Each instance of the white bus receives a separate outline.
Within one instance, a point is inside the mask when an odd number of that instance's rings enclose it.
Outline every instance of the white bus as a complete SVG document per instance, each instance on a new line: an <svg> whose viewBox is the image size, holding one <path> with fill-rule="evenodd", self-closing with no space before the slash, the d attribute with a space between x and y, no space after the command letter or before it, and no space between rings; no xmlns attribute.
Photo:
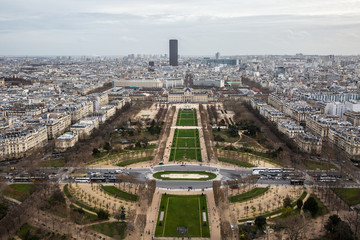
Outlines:
<svg viewBox="0 0 360 240"><path fill-rule="evenodd" d="M75 177L75 182L84 183L89 183L90 182L90 178L86 177L77 177L76 179Z"/></svg>
<svg viewBox="0 0 360 240"><path fill-rule="evenodd" d="M282 169L280 168L268 168L268 172L275 173L281 173L282 171Z"/></svg>
<svg viewBox="0 0 360 240"><path fill-rule="evenodd" d="M266 171L266 168L253 168L252 174L255 175L259 175L260 173L261 172Z"/></svg>

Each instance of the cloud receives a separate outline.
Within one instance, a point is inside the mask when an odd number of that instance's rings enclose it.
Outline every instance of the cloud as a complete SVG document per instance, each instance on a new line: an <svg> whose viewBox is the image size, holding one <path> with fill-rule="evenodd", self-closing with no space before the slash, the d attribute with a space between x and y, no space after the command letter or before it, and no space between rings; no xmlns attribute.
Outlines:
<svg viewBox="0 0 360 240"><path fill-rule="evenodd" d="M42 0L16 0L2 0L2 6L0 10L0 53L5 54L64 54L68 55L94 53L99 55L111 52L118 54L139 53L167 53L168 38L178 38L181 55L205 55L218 51L228 54L251 54L308 52L309 53L339 53L348 54L360 52L358 43L360 24L360 0L304 0L300 1L286 0L221 0L152 0L102 0L64 0L60 1ZM322 44L325 40L329 44Z"/></svg>

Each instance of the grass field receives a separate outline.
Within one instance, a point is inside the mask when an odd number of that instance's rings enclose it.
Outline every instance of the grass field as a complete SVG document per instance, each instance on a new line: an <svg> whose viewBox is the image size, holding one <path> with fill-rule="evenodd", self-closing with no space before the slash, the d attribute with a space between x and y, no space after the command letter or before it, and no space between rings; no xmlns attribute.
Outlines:
<svg viewBox="0 0 360 240"><path fill-rule="evenodd" d="M39 164L39 167L63 167L66 163L64 158L61 158L57 159L41 161Z"/></svg>
<svg viewBox="0 0 360 240"><path fill-rule="evenodd" d="M137 201L138 197L139 196L129 193L125 192L119 189L114 186L103 186L101 187L105 192L109 193L109 194L122 199L130 201Z"/></svg>
<svg viewBox="0 0 360 240"><path fill-rule="evenodd" d="M199 135L198 129L175 129L174 137L172 145L172 149L171 149L169 161L189 161L193 160L202 161L201 155Z"/></svg>
<svg viewBox="0 0 360 240"><path fill-rule="evenodd" d="M244 202L251 199L259 196L265 193L268 189L269 188L255 188L247 192L234 196L232 196L229 198L230 202Z"/></svg>
<svg viewBox="0 0 360 240"><path fill-rule="evenodd" d="M93 230L108 236L113 238L116 239L124 239L125 236L126 222L106 222L104 223L98 224L89 226L89 228Z"/></svg>
<svg viewBox="0 0 360 240"><path fill-rule="evenodd" d="M210 233L208 221L207 206L206 199L206 195L167 195L163 194L162 196L155 235L157 237L210 237ZM185 234L178 233L177 228L180 226L187 227L187 233ZM161 212L164 212L164 216L163 221L160 221ZM206 219L203 219L203 212L205 212Z"/></svg>
<svg viewBox="0 0 360 240"><path fill-rule="evenodd" d="M360 188L333 188L332 190L334 191L336 195L337 195L350 206L360 204Z"/></svg>
<svg viewBox="0 0 360 240"><path fill-rule="evenodd" d="M174 137L182 138L191 137L198 137L199 135L198 129L175 129Z"/></svg>
<svg viewBox="0 0 360 240"><path fill-rule="evenodd" d="M196 110L194 109L180 109L178 113L177 122L177 126L197 126L197 119Z"/></svg>
<svg viewBox="0 0 360 240"><path fill-rule="evenodd" d="M10 184L6 189L2 191L2 194L11 198L13 198L20 201L24 201L35 189L35 186L32 184Z"/></svg>
<svg viewBox="0 0 360 240"><path fill-rule="evenodd" d="M200 143L198 138L177 138L177 140L171 145L174 147L184 147L195 148L200 146Z"/></svg>
<svg viewBox="0 0 360 240"><path fill-rule="evenodd" d="M122 160L119 164L118 162L117 166L126 166L137 163L149 161L153 160L153 156L148 156L150 157L146 157L134 159Z"/></svg>
<svg viewBox="0 0 360 240"><path fill-rule="evenodd" d="M304 162L308 169L315 170L319 169L320 170L328 170L333 169L337 170L338 168L334 165L330 163L322 162L320 162L308 160Z"/></svg>
<svg viewBox="0 0 360 240"><path fill-rule="evenodd" d="M154 174L153 173L153 178L154 177L158 179L169 180L182 180L203 181L210 180L216 178L216 174L208 172L200 171L164 171L162 172L158 172ZM160 176L164 174L194 174L205 175L209 176L207 178L195 179L188 179L180 178L182 179L166 178Z"/></svg>
<svg viewBox="0 0 360 240"><path fill-rule="evenodd" d="M251 168L256 166L252 164L245 161L238 160L226 158L223 158L219 157L218 160L222 162L226 162L227 163L236 165L242 167Z"/></svg>

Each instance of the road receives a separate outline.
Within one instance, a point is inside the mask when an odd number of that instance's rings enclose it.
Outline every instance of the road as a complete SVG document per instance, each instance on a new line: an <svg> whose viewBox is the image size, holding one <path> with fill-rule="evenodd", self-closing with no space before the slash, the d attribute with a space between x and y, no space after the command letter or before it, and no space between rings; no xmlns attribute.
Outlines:
<svg viewBox="0 0 360 240"><path fill-rule="evenodd" d="M176 164L169 165L162 165L153 167L139 168L121 168L117 167L115 168L111 167L103 168L95 167L97 168L88 168L87 171L104 173L106 172L110 172L121 169L123 173L125 173L133 176L137 179L141 181L145 181L148 179L153 179L152 175L156 172L167 171L205 171L214 173L218 175L216 179L223 181L239 179L249 175L252 173L252 169L247 169L223 168L212 166L196 164L187 164L183 166ZM164 181L156 179L157 183L157 187L167 189L188 189L188 187L192 187L194 189L204 189L212 187L212 181L182 181L178 180L174 181Z"/></svg>

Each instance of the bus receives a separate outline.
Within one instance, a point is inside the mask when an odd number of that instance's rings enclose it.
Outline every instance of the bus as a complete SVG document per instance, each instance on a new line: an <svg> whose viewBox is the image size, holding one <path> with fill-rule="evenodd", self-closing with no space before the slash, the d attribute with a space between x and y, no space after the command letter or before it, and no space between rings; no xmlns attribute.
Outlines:
<svg viewBox="0 0 360 240"><path fill-rule="evenodd" d="M30 178L28 177L14 177L13 180L15 182L30 182Z"/></svg>
<svg viewBox="0 0 360 240"><path fill-rule="evenodd" d="M75 182L84 183L89 183L90 182L90 178L86 177L77 177L76 179L75 177Z"/></svg>
<svg viewBox="0 0 360 240"><path fill-rule="evenodd" d="M281 173L282 171L282 169L280 168L268 168L268 172L273 173Z"/></svg>
<svg viewBox="0 0 360 240"><path fill-rule="evenodd" d="M259 175L261 171L262 172L263 172L267 170L266 168L253 168L252 173L254 175Z"/></svg>

